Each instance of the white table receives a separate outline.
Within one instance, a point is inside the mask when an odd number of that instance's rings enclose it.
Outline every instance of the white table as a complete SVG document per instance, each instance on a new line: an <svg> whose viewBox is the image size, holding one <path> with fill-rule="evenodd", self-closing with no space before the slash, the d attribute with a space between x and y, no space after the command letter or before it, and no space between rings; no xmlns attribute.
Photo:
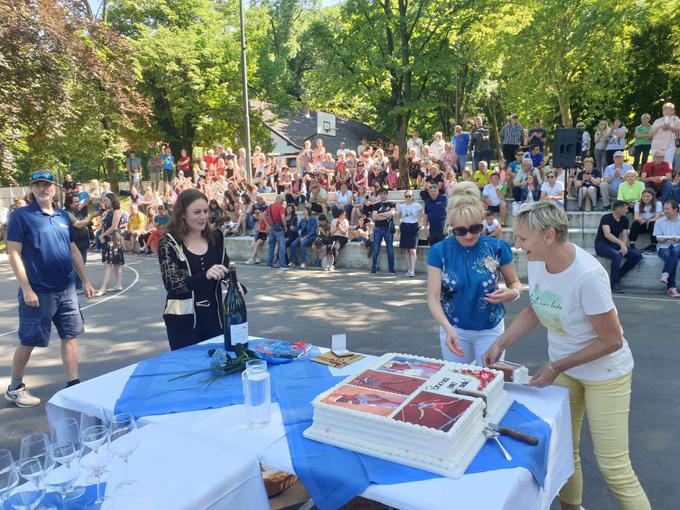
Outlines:
<svg viewBox="0 0 680 510"><path fill-rule="evenodd" d="M486 510L547 509L559 490L573 471L573 464L568 393L564 388L552 387L541 390L510 384L505 387L510 395L548 423L552 430L545 490L541 488L525 468L516 468L465 475L459 480L440 478L418 482L389 485L372 485L361 495L401 509L426 510L450 509L453 500L459 508L482 508ZM140 423L149 426L153 425L205 441L221 451L237 448L244 456L259 459L263 464L289 472L294 472L279 408L275 403L272 407L272 420L269 426L254 430L246 428L242 406L147 417L141 419ZM96 404L111 412L127 380L134 370L134 365L60 391L48 402L47 410L50 421ZM346 375L358 371L370 358L343 369L331 369L332 375Z"/></svg>

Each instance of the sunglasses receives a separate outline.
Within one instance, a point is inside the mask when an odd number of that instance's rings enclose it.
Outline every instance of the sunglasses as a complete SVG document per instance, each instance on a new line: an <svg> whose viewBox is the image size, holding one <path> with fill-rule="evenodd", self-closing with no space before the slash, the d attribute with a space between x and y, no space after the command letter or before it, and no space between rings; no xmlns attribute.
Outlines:
<svg viewBox="0 0 680 510"><path fill-rule="evenodd" d="M414 196L411 194L407 194L403 196L405 196L405 198L411 198Z"/></svg>
<svg viewBox="0 0 680 510"><path fill-rule="evenodd" d="M52 182L54 182L54 177L51 173L45 172L33 172L30 177L31 181L40 180L46 180Z"/></svg>
<svg viewBox="0 0 680 510"><path fill-rule="evenodd" d="M553 175L547 175L546 177L549 179L554 178L556 177Z"/></svg>
<svg viewBox="0 0 680 510"><path fill-rule="evenodd" d="M468 232L471 234L476 234L481 233L483 229L483 225L481 224L474 224L467 228L465 227L454 227L452 230L456 237L460 237L465 236Z"/></svg>

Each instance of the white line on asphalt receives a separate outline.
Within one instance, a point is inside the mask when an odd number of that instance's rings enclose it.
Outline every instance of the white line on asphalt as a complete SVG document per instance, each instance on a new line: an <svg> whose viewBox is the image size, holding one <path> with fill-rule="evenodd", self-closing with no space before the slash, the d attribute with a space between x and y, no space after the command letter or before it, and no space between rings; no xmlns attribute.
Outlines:
<svg viewBox="0 0 680 510"><path fill-rule="evenodd" d="M96 302L83 307L81 307L81 311L85 310L103 303L121 295L128 291L131 288L140 280L140 276L137 270L127 265L122 266L131 270L136 275L132 283L122 290L110 296ZM17 332L18 329L14 330L3 333L0 334L0 337L6 336Z"/></svg>
<svg viewBox="0 0 680 510"><path fill-rule="evenodd" d="M680 300L674 300L669 298L665 298L649 297L646 295L643 294L639 295L628 295L630 296L615 295L611 296L616 299L634 299L648 301L658 301L668 303L676 302L674 303L680 303Z"/></svg>

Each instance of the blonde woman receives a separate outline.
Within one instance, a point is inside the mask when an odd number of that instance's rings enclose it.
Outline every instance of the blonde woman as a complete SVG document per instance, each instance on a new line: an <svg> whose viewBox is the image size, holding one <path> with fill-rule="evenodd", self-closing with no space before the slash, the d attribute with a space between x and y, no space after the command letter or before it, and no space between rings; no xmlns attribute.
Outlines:
<svg viewBox="0 0 680 510"><path fill-rule="evenodd" d="M530 305L520 312L505 332L500 336L483 356L484 365L488 366L496 362L507 348L525 336L540 323L548 329L548 344L549 362L534 374L529 385L540 388L554 384L568 388L570 396L575 472L560 492L561 510L579 510L582 502L583 481L579 452L579 446L583 417L587 412L597 465L624 510L650 510L650 503L634 472L629 458L628 437L628 424L633 362L632 354L625 339L612 296L607 272L597 259L584 250L568 241L568 218L563 208L549 202L536 202L522 207L514 222L516 245L527 253Z"/></svg>
<svg viewBox="0 0 680 510"><path fill-rule="evenodd" d="M428 286L427 299L430 312L440 326L440 343L444 359L465 363L475 360L481 366L482 355L504 330L505 303L519 298L522 287L516 272L510 245L506 242L482 234L484 213L479 190L473 182L460 182L454 189L447 206L447 225L451 227L454 235L430 247L428 258ZM497 287L502 274L507 288Z"/></svg>

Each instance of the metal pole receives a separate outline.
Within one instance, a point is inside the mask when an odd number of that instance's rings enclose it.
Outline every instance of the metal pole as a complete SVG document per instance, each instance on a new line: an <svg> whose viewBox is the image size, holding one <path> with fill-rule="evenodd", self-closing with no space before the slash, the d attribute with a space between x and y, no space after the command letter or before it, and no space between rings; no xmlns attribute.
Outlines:
<svg viewBox="0 0 680 510"><path fill-rule="evenodd" d="M248 95L246 60L245 27L243 0L239 0L240 27L241 35L241 64L242 84L243 106L243 120L245 135L246 165L246 177L248 182L252 181L251 147L250 138L249 100Z"/></svg>

